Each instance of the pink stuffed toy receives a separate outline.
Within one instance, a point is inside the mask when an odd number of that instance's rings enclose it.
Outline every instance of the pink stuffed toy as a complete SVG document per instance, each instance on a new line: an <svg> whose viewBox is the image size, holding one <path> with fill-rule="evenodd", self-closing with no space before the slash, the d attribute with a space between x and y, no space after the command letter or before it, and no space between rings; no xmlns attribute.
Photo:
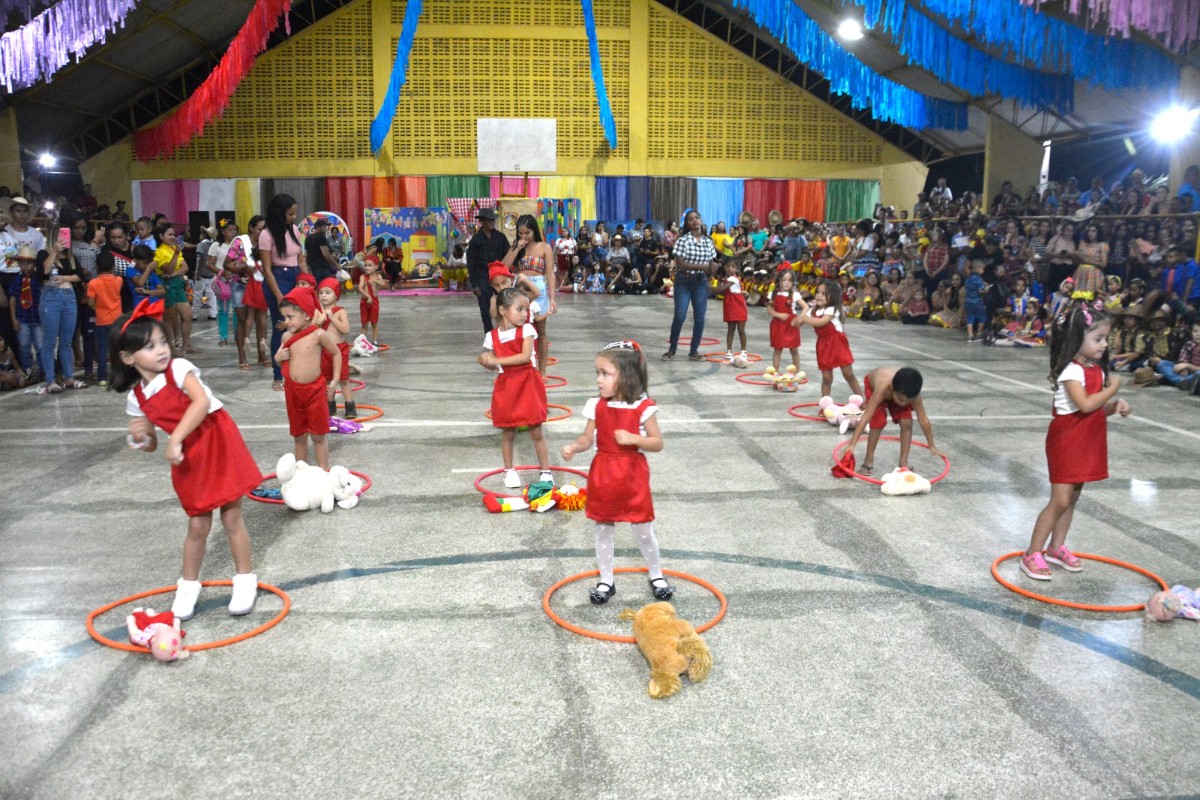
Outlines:
<svg viewBox="0 0 1200 800"><path fill-rule="evenodd" d="M182 640L185 634L180 628L180 622L170 610L155 614L153 609L135 608L127 618L127 628L131 643L148 648L153 657L162 662L167 663L188 657L190 653L182 646Z"/></svg>
<svg viewBox="0 0 1200 800"><path fill-rule="evenodd" d="M1175 585L1168 591L1160 591L1151 596L1146 603L1146 614L1149 619L1160 622L1167 622L1177 618L1200 620L1200 590L1194 590L1182 585Z"/></svg>

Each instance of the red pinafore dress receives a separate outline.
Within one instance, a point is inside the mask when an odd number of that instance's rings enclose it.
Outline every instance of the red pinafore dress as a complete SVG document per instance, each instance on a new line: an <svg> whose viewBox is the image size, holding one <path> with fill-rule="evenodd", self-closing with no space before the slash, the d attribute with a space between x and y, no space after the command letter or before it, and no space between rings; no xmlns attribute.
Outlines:
<svg viewBox="0 0 1200 800"><path fill-rule="evenodd" d="M1107 414L1102 407L1089 413L1077 412L1064 414L1052 409L1053 418L1049 427L1045 444L1050 482L1073 484L1104 480L1108 478L1107 437ZM1091 395L1103 390L1104 372L1098 364L1083 365L1085 394Z"/></svg>
<svg viewBox="0 0 1200 800"><path fill-rule="evenodd" d="M540 374L532 361L525 364L504 367L497 375L494 383L491 407L493 425L499 429L539 425L547 420L547 397L545 387ZM490 331L494 355L500 359L523 353L523 341L522 328L518 328L513 341L501 342L498 328Z"/></svg>
<svg viewBox="0 0 1200 800"><path fill-rule="evenodd" d="M637 433L641 427L641 418L646 408L654 405L654 401L647 398L634 408L613 408L606 399L600 398L595 407L595 437L597 450L589 469L585 510L588 518L598 522L611 523L619 522L642 523L654 521L654 512L650 488L650 474L647 459L637 447L617 445L614 431L621 429Z"/></svg>
<svg viewBox="0 0 1200 800"><path fill-rule="evenodd" d="M748 317L747 302L742 288L740 279L734 276L731 285L725 289L723 304L723 321L727 323L747 321Z"/></svg>
<svg viewBox="0 0 1200 800"><path fill-rule="evenodd" d="M769 328L770 338L770 346L774 349L785 349L798 348L802 342L799 328L791 326L791 322L796 316L792 295L777 293L772 300L772 308L776 313L787 314L787 319L780 319L772 317Z"/></svg>
<svg viewBox="0 0 1200 800"><path fill-rule="evenodd" d="M340 377L333 377L333 369L332 355L322 348L321 353L321 372L327 383L333 383L337 381L349 381L350 345L343 340L337 344L342 357ZM329 311L324 322L321 327L322 330L329 330L331 323L330 315L344 309L335 305Z"/></svg>
<svg viewBox="0 0 1200 800"><path fill-rule="evenodd" d="M854 360L845 333L835 327L835 321L831 321L823 326L814 328L816 336L816 357L819 371L829 371L853 364Z"/></svg>
<svg viewBox="0 0 1200 800"><path fill-rule="evenodd" d="M222 408L208 414L198 427L183 440L183 462L171 468L172 484L187 516L197 516L222 507L238 499L262 483L263 477L247 448L234 421ZM149 397L144 396L140 381L133 388L140 409L153 424L169 433L175 430L191 403L187 394L174 383L169 363L164 388Z"/></svg>

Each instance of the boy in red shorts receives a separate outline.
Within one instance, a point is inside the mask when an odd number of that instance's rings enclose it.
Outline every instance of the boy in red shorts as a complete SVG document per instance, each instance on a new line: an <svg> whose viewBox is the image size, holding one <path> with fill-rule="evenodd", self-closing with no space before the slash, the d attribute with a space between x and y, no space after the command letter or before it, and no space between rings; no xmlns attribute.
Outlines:
<svg viewBox="0 0 1200 800"><path fill-rule="evenodd" d="M337 384L341 390L345 403L345 419L354 419L358 416L349 379L349 369L350 347L344 339L350 328L350 321L347 311L336 304L341 295L341 287L336 278L325 278L318 284L318 297L325 320L321 326L335 342L342 356L340 373L333 372L333 359L323 350L321 356L322 375L330 385ZM336 400L330 398L328 406L330 416L337 416Z"/></svg>
<svg viewBox="0 0 1200 800"><path fill-rule="evenodd" d="M887 423L888 414L900 427L900 467L908 469L908 459L912 437L912 421L914 409L931 453L938 456L943 454L935 445L931 424L925 412L920 394L923 383L922 375L914 368L907 367L886 366L877 368L866 375L863 382L867 401L845 453L852 454L866 427L870 426L867 449L864 461L857 469L863 475L871 474L876 446Z"/></svg>
<svg viewBox="0 0 1200 800"><path fill-rule="evenodd" d="M372 334L367 337L378 347L379 303L378 290L386 285L385 281L378 273L378 265L368 260L363 269L363 274L359 281L358 289L361 296L360 303L360 316L363 335L368 335L369 328Z"/></svg>
<svg viewBox="0 0 1200 800"><path fill-rule="evenodd" d="M318 326L326 319L319 309L316 294L309 285L300 285L286 295L279 305L289 337L283 341L274 358L281 366L290 433L294 438L296 460L308 460L308 437L312 439L318 465L324 470L329 470L329 453L326 438L329 428L328 401L334 400L335 384L327 383L321 371L321 353L328 353L332 361L332 374L340 375L342 355L330 334Z"/></svg>

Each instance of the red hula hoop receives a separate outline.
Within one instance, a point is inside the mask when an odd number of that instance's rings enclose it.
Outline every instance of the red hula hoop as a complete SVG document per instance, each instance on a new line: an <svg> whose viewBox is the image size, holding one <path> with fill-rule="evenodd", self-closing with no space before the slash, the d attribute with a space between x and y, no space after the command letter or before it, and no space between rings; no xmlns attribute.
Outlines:
<svg viewBox="0 0 1200 800"><path fill-rule="evenodd" d="M843 454L838 450L844 450L851 440L846 440L835 445L833 452L834 463L840 463ZM944 468L938 476L929 479L931 484L937 483L946 477L950 468L950 461L943 455ZM883 481L870 476L863 475L854 470L847 470L856 478L877 485L882 485ZM880 441L899 441L898 436L880 436ZM913 440L911 444L928 450L929 448L927 444Z"/></svg>
<svg viewBox="0 0 1200 800"><path fill-rule="evenodd" d="M788 413L793 416L802 419L825 423L828 421L823 417L811 415L798 412L795 410L802 408L819 407L819 402L811 402L794 405L788 408Z"/></svg>

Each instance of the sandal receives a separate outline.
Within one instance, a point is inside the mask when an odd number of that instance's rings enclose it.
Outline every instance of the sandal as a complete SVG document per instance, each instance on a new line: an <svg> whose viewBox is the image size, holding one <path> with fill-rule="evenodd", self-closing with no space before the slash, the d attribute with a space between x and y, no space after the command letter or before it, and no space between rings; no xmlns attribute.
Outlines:
<svg viewBox="0 0 1200 800"><path fill-rule="evenodd" d="M71 380L64 383L65 388L78 389L82 389L87 388L88 384L81 380Z"/></svg>
<svg viewBox="0 0 1200 800"><path fill-rule="evenodd" d="M260 359L258 362L258 366L266 367L271 366L271 362L267 359Z"/></svg>
<svg viewBox="0 0 1200 800"><path fill-rule="evenodd" d="M861 474L869 477L872 473L873 468L873 464L866 464L864 463L859 466L857 471Z"/></svg>
<svg viewBox="0 0 1200 800"><path fill-rule="evenodd" d="M1051 549L1047 549L1043 554L1045 561L1060 567L1070 572L1078 572L1083 570L1082 560L1080 559L1063 544L1057 550Z"/></svg>
<svg viewBox="0 0 1200 800"><path fill-rule="evenodd" d="M246 362L242 362L238 364L240 370L251 370L252 368L250 364Z"/></svg>
<svg viewBox="0 0 1200 800"><path fill-rule="evenodd" d="M274 391L280 392L284 391L284 389L282 381L274 381L272 387Z"/></svg>
<svg viewBox="0 0 1200 800"><path fill-rule="evenodd" d="M661 359L664 361L669 361L674 360L676 354L675 351L669 351L662 354Z"/></svg>
<svg viewBox="0 0 1200 800"><path fill-rule="evenodd" d="M599 605L603 605L616 594L615 586L601 582L594 587L589 594L589 598L592 604Z"/></svg>
<svg viewBox="0 0 1200 800"><path fill-rule="evenodd" d="M688 355L689 360L693 362L699 362L705 360L703 356L697 352L693 352Z"/></svg>
<svg viewBox="0 0 1200 800"><path fill-rule="evenodd" d="M1049 581L1053 578L1041 552L1036 552L1031 554L1027 554L1021 558L1020 568L1027 576L1035 580Z"/></svg>
<svg viewBox="0 0 1200 800"><path fill-rule="evenodd" d="M649 583L654 596L657 600L664 601L668 600L674 595L674 588L668 584L664 577L649 580Z"/></svg>

